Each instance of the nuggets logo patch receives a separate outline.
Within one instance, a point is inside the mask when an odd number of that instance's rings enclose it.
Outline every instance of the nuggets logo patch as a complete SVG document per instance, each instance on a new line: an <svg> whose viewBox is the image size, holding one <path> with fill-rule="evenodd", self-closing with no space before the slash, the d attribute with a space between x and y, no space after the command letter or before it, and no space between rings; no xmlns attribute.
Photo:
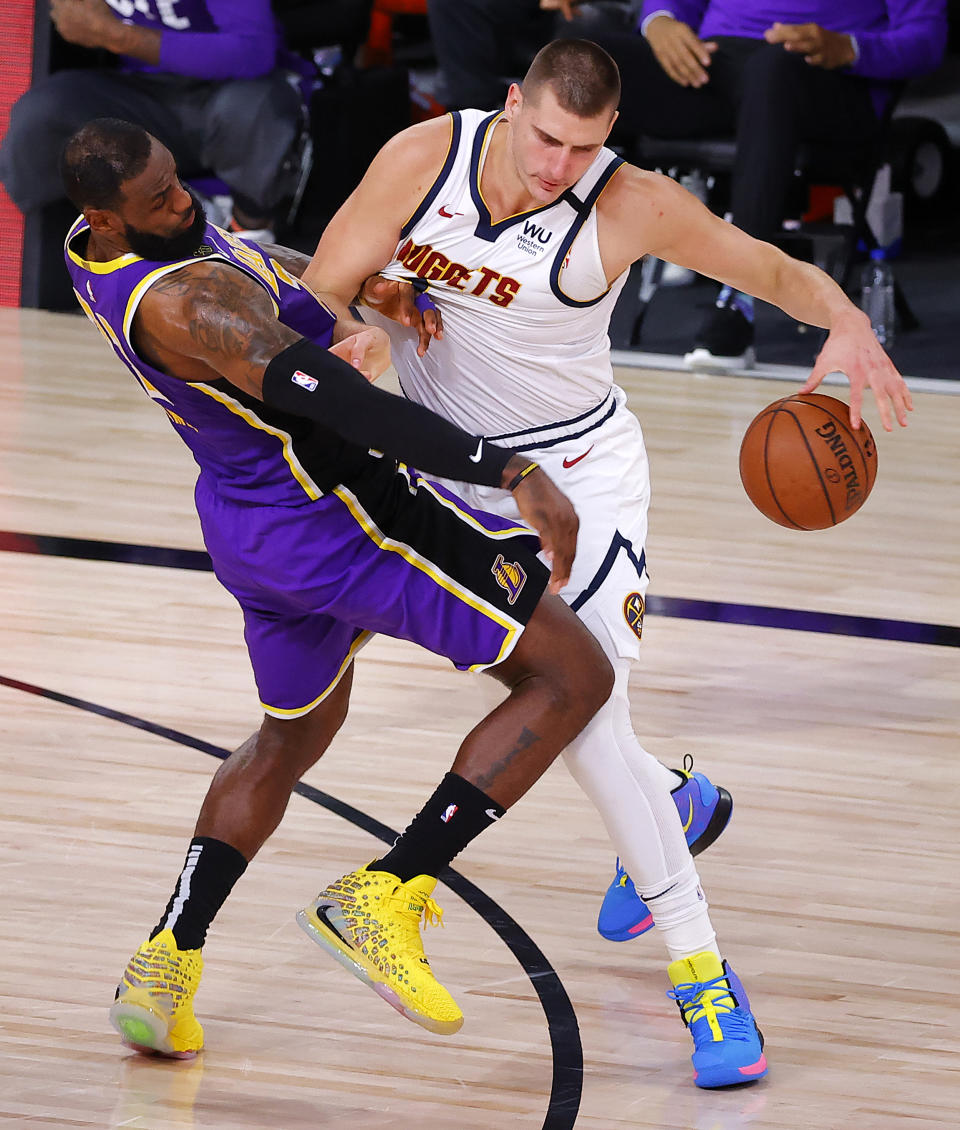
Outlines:
<svg viewBox="0 0 960 1130"><path fill-rule="evenodd" d="M629 627L640 640L642 635L643 619L645 607L643 595L633 592L625 599L623 607L624 616Z"/></svg>
<svg viewBox="0 0 960 1130"><path fill-rule="evenodd" d="M511 563L504 560L503 554L499 554L491 570L497 582L508 594L507 598L510 605L514 604L518 598L527 579L524 569L517 562Z"/></svg>

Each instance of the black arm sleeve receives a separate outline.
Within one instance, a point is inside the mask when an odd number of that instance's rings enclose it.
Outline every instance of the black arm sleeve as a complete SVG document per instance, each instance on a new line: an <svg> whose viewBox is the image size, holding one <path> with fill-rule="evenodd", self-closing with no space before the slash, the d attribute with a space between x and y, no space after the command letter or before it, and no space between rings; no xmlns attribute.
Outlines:
<svg viewBox="0 0 960 1130"><path fill-rule="evenodd" d="M485 442L481 437L473 436L420 405L375 387L358 371L331 352L303 338L274 357L267 366L262 385L263 402L286 412L315 420L351 442L379 450L426 473L486 486L500 486L504 467L514 452Z"/></svg>

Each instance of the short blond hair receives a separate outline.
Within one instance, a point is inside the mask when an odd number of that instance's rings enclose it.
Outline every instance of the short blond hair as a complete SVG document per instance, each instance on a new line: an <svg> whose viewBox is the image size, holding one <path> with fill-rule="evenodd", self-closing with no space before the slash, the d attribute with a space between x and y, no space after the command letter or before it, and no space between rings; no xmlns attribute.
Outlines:
<svg viewBox="0 0 960 1130"><path fill-rule="evenodd" d="M606 110L612 114L619 104L621 87L618 67L612 57L600 46L588 40L576 39L559 39L549 43L539 51L533 60L522 82L524 97L536 102L543 87L549 84L561 108L580 117L588 118L596 116Z"/></svg>

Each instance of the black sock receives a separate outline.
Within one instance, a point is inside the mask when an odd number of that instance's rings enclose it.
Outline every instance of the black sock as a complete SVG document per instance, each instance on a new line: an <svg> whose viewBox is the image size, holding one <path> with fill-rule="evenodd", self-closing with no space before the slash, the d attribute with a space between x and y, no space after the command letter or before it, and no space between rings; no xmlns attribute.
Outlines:
<svg viewBox="0 0 960 1130"><path fill-rule="evenodd" d="M386 855L369 865L368 870L381 870L397 875L403 883L422 873L434 877L473 839L507 811L476 786L456 774L448 772L435 792Z"/></svg>
<svg viewBox="0 0 960 1130"><path fill-rule="evenodd" d="M162 918L150 935L151 940L164 929L171 928L179 949L196 949L203 946L207 930L235 884L246 868L248 862L239 851L225 842L205 837L197 837L191 841L184 866Z"/></svg>

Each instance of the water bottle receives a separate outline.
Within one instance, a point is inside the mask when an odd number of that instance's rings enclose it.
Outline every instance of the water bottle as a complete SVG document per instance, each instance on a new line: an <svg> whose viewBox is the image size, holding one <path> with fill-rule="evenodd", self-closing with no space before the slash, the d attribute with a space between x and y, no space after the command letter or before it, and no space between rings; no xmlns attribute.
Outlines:
<svg viewBox="0 0 960 1130"><path fill-rule="evenodd" d="M861 307L868 316L877 339L888 351L893 344L895 324L894 281L892 271L882 248L873 248L870 253L870 260L863 269Z"/></svg>

